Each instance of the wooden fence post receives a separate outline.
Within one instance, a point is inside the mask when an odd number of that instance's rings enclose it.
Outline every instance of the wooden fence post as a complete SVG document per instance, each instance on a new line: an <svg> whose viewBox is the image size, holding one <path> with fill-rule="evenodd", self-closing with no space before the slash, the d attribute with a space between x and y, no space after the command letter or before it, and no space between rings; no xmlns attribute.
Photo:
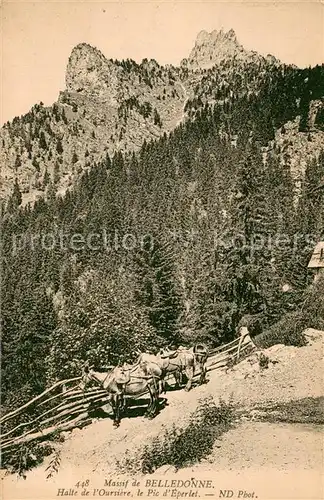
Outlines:
<svg viewBox="0 0 324 500"><path fill-rule="evenodd" d="M242 345L251 344L252 347L256 347L251 338L247 327L244 326L240 328L240 332L241 334L238 346L237 356L236 358L236 362L238 362L240 355Z"/></svg>

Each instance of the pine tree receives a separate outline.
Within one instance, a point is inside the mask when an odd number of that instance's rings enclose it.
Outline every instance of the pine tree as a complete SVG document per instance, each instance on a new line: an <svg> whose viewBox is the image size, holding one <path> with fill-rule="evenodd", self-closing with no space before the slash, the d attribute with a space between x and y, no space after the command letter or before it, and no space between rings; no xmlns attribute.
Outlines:
<svg viewBox="0 0 324 500"><path fill-rule="evenodd" d="M317 112L315 120L315 124L319 129L324 130L324 107L321 107Z"/></svg>
<svg viewBox="0 0 324 500"><path fill-rule="evenodd" d="M54 165L53 176L53 184L55 185L59 182L60 178L60 168L58 163L56 161Z"/></svg>
<svg viewBox="0 0 324 500"><path fill-rule="evenodd" d="M153 241L148 240L144 242L143 248L139 250L135 258L135 270L137 277L137 285L135 297L140 306L146 310L150 323L158 335L170 342L178 342L177 322L181 311L181 306L174 273L173 251L170 245L156 234Z"/></svg>
<svg viewBox="0 0 324 500"><path fill-rule="evenodd" d="M79 276L77 280L71 280L71 291L65 289L59 321L53 336L51 351L47 359L48 375L51 379L56 378L69 377L73 374L78 375L80 364L86 360L99 367L103 364L116 364L126 362L134 362L138 351L143 351L157 346L160 341L154 334L153 330L148 323L145 313L135 304L132 292L133 288L131 276L123 271L119 273L112 272L86 269ZM70 300L66 301L65 293L69 292ZM75 359L80 362L75 365Z"/></svg>
<svg viewBox="0 0 324 500"><path fill-rule="evenodd" d="M19 155L17 154L15 161L15 164L14 166L16 173L18 169L21 165L21 159Z"/></svg>
<svg viewBox="0 0 324 500"><path fill-rule="evenodd" d="M59 153L57 154L62 154L63 152L63 148L62 143L60 139L58 139L57 142L56 147L56 151Z"/></svg>
<svg viewBox="0 0 324 500"><path fill-rule="evenodd" d="M34 284L36 278L28 269L28 274L24 274L24 279L18 282L14 292L14 296L11 306L11 317L7 315L9 311L7 307L4 316L3 354L4 378L3 393L5 398L14 393L16 397L20 394L21 399L25 400L24 392L31 390L31 394L41 393L45 388L46 381L45 360L49 350L51 336L55 323L55 315L51 301L47 296L43 286Z"/></svg>
<svg viewBox="0 0 324 500"><path fill-rule="evenodd" d="M302 220L303 230L317 234L324 228L322 227L318 227L319 215L323 213L324 200L323 196L324 176L324 152L322 151L318 160L315 159L307 164L306 168L303 193L300 202L300 216Z"/></svg>
<svg viewBox="0 0 324 500"><path fill-rule="evenodd" d="M154 108L154 124L160 127L162 127L162 123L161 118L156 108Z"/></svg>
<svg viewBox="0 0 324 500"><path fill-rule="evenodd" d="M12 194L8 201L8 210L9 212L14 211L21 205L22 201L22 196L19 184L17 179L16 177L15 181Z"/></svg>
<svg viewBox="0 0 324 500"><path fill-rule="evenodd" d="M47 148L47 143L45 137L45 135L43 131L41 131L39 137L39 144L40 148L44 149L45 151Z"/></svg>
<svg viewBox="0 0 324 500"><path fill-rule="evenodd" d="M62 119L65 124L69 123L68 122L65 111L64 107L62 110Z"/></svg>
<svg viewBox="0 0 324 500"><path fill-rule="evenodd" d="M43 178L43 186L44 188L49 184L50 180L50 176L46 167L45 170Z"/></svg>
<svg viewBox="0 0 324 500"><path fill-rule="evenodd" d="M50 206L54 207L54 204L56 196L56 188L54 183L50 181L49 182L46 191L46 199Z"/></svg>
<svg viewBox="0 0 324 500"><path fill-rule="evenodd" d="M321 153L318 160L314 159L307 164L302 190L297 209L296 218L294 222L295 232L297 236L294 251L294 259L291 264L291 273L294 284L300 293L300 298L302 297L302 293L307 283L307 265L315 244L323 237L324 221L324 154Z"/></svg>
<svg viewBox="0 0 324 500"><path fill-rule="evenodd" d="M231 211L230 234L230 247L223 257L227 269L228 283L226 287L226 296L228 301L232 302L235 306L233 310L233 325L235 325L244 314L254 314L261 313L266 306L260 281L260 275L269 258L269 253L264 241L269 232L269 222L267 202L265 195L263 176L263 166L260 154L255 146L248 147L243 159L239 162L236 180L236 188L233 199Z"/></svg>

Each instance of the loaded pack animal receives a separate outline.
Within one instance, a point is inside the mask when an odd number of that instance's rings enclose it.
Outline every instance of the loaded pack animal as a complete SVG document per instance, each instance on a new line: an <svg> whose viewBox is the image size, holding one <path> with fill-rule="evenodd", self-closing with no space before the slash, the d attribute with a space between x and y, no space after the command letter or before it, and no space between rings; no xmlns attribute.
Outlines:
<svg viewBox="0 0 324 500"><path fill-rule="evenodd" d="M198 367L200 371L200 379L199 381L200 385L201 385L207 382L206 377L207 371L206 367L206 363L208 358L208 351L207 347L203 344L196 344L193 348L193 353L195 357L195 366L199 366Z"/></svg>
<svg viewBox="0 0 324 500"><path fill-rule="evenodd" d="M132 365L112 367L110 371L106 372L101 372L95 371L86 363L83 369L82 378L79 387L83 390L92 381L96 382L102 389L106 390L110 397L109 401L113 410L113 423L115 427L119 427L121 419L121 413L125 408L125 397L130 396L139 396L148 391L151 399L145 415L149 418L153 418L157 413L158 409L159 387L159 379L156 375L149 373L138 364Z"/></svg>
<svg viewBox="0 0 324 500"><path fill-rule="evenodd" d="M201 371L200 384L204 383L206 379L206 368L205 366L208 355L207 348L201 344L197 344L191 350L184 347L180 347L174 350L170 350L166 348L160 350L158 356L163 360L167 360L166 367L164 363L164 369L165 375L173 374L175 378L178 388L182 385L183 376L184 372L187 378L187 383L184 390L189 391L191 388L196 366L198 366Z"/></svg>
<svg viewBox="0 0 324 500"><path fill-rule="evenodd" d="M157 355L146 353L140 353L137 362L143 369L147 375L152 375L158 378L159 382L159 393L166 392L166 387L165 378L167 374L167 368L169 364L169 361L167 357L163 357L157 353Z"/></svg>

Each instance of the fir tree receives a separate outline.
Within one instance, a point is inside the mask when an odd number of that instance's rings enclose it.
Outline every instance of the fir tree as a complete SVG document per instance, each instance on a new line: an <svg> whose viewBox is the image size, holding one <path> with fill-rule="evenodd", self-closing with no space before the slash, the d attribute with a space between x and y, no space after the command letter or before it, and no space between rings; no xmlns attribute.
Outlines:
<svg viewBox="0 0 324 500"><path fill-rule="evenodd" d="M44 149L45 151L47 148L47 143L45 137L45 135L43 131L41 131L39 137L39 144L40 148Z"/></svg>
<svg viewBox="0 0 324 500"><path fill-rule="evenodd" d="M17 209L21 204L22 202L22 196L21 192L17 178L15 180L13 191L11 196L8 202L9 211Z"/></svg>
<svg viewBox="0 0 324 500"><path fill-rule="evenodd" d="M57 154L62 154L63 152L63 148L61 140L58 138L56 145L56 151L59 153Z"/></svg>
<svg viewBox="0 0 324 500"><path fill-rule="evenodd" d="M49 184L50 180L50 176L46 167L45 170L43 178L43 186L44 188Z"/></svg>
<svg viewBox="0 0 324 500"><path fill-rule="evenodd" d="M73 152L72 158L71 162L72 160L72 164L74 164L78 161L78 157L76 153L77 152Z"/></svg>
<svg viewBox="0 0 324 500"><path fill-rule="evenodd" d="M177 333L177 323L181 310L180 300L175 280L173 256L171 245L155 237L153 241L148 240L144 243L143 247L137 254L135 258L135 267L138 283L135 296L140 306L146 310L150 323L158 335L170 342L178 342L179 340Z"/></svg>

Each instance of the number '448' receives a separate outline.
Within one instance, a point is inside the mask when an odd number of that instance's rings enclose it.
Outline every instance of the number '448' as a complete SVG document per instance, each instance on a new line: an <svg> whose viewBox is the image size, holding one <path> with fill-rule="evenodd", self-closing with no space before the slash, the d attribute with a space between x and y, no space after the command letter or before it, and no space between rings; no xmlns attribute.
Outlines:
<svg viewBox="0 0 324 500"><path fill-rule="evenodd" d="M76 483L75 487L78 488L83 488L89 486L89 481L88 479L85 481L80 482L82 481L80 481Z"/></svg>

